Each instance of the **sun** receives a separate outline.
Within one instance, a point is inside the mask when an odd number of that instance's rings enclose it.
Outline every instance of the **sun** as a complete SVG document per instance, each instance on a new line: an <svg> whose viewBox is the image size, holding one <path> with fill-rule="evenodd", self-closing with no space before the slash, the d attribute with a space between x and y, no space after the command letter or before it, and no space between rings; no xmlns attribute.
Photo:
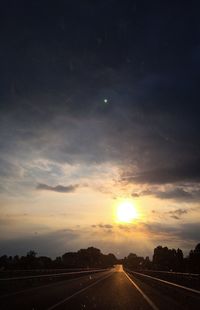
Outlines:
<svg viewBox="0 0 200 310"><path fill-rule="evenodd" d="M119 222L126 223L130 223L138 217L138 214L136 209L132 201L129 201L127 200L122 202L118 205L116 215L118 223Z"/></svg>

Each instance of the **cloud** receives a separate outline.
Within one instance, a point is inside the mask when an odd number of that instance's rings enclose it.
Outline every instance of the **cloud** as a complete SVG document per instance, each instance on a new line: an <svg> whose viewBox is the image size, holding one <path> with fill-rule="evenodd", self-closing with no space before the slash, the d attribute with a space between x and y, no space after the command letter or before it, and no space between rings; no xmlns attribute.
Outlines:
<svg viewBox="0 0 200 310"><path fill-rule="evenodd" d="M63 185L51 186L44 184L38 184L36 188L38 190L45 190L57 192L62 193L71 193L75 191L79 186L80 185L74 184L76 185L61 186Z"/></svg>
<svg viewBox="0 0 200 310"><path fill-rule="evenodd" d="M151 255L153 251L153 248L160 244L170 246L180 247L188 251L190 248L195 246L195 243L199 242L200 228L198 222L194 223L177 224L176 226L171 224L164 224L156 222L151 222L147 223L138 223L135 225L112 225L112 230L109 229L110 224L105 224L105 230L103 223L101 229L92 232L90 227L65 229L47 232L39 232L25 237L19 236L4 239L0 239L0 256L4 254L11 255L25 255L30 249L34 250L40 255L47 255L53 257L64 254L67 251L76 251L81 248L85 248L89 246L94 246L99 248L105 253L114 252L118 257L122 257L132 251L146 255Z"/></svg>
<svg viewBox="0 0 200 310"><path fill-rule="evenodd" d="M131 173L126 175L122 175L122 180L135 183L158 184L165 184L181 182L188 182L199 183L200 181L200 160L199 160L195 162L194 161L189 163L187 162L183 165L179 165L160 168L142 172L142 171L137 174L133 175Z"/></svg>
<svg viewBox="0 0 200 310"><path fill-rule="evenodd" d="M6 25L3 30L6 41L2 48L1 68L4 79L0 87L3 109L0 117L1 147L2 162L9 156L12 163L16 161L29 162L34 158L42 158L56 163L81 164L98 164L109 162L119 165L127 178L126 167L130 167L128 176L130 182L147 183L173 183L179 181L199 182L199 141L200 135L198 114L199 110L197 103L200 97L198 89L199 47L189 44L186 50L182 48L187 40L192 41L184 28L184 16L173 16L169 27L167 14L161 10L158 16L153 8L149 16L142 7L133 12L132 4L127 4L127 11L134 13L134 20L139 22L140 26L137 31L132 23L132 15L127 15L124 23L124 12L119 4L115 5L115 15L112 19L112 28L110 18L113 8L110 0L105 9L104 5L94 5L92 14L104 15L104 21L98 18L94 19L88 16L87 5L82 7L81 16L87 16L87 24L77 23L76 27L71 27L71 21L75 18L76 9L66 7L63 1L61 12L65 12L62 17L52 8L48 7L48 15L56 18L43 19L33 7L30 24L37 17L39 28L30 27L29 35L37 40L30 40L25 58L22 51L26 50L27 34L21 30L26 24L19 25L17 21L22 13L16 8L11 21L6 9L4 18L6 23L17 24L13 32ZM14 38L20 43L13 58L7 51L7 46L12 46ZM8 170L1 165L0 170L3 175L9 172L15 174L14 169ZM151 42L160 42L160 44L148 44L148 49L140 42L145 42L146 38ZM48 35L51 31L51 40L58 43L49 48ZM195 35L196 31L191 21L189 33ZM162 37L166 38L167 47L163 53ZM72 40L72 44L68 45L65 38ZM186 66L185 59L190 59L190 64ZM193 163L193 167L187 168L188 162ZM79 41L79 46L73 43L74 39ZM115 54L117 41L118 55ZM103 101L108 97L108 105ZM27 168L23 179L27 178ZM149 22L149 17L156 23ZM155 31L159 25L160 32ZM95 29L99 29L98 36ZM87 51L82 55L82 50Z"/></svg>
<svg viewBox="0 0 200 310"><path fill-rule="evenodd" d="M165 200L163 199L171 200L187 202L198 202L200 198L200 190L199 186L195 186L191 187L191 185L186 185L183 187L170 186L169 188L167 185L164 189L160 190L159 187L146 189L138 192L133 192L131 197L135 197L135 198L143 196L152 196Z"/></svg>
<svg viewBox="0 0 200 310"><path fill-rule="evenodd" d="M0 249L1 247L0 255L6 254L11 255L19 254L20 255L26 254L30 250L34 250L40 255L48 255L52 257L63 254L70 247L72 250L75 242L80 239L80 232L75 230L69 229L60 230L42 234L35 234L32 236L25 237L21 237L4 240L0 240Z"/></svg>
<svg viewBox="0 0 200 310"><path fill-rule="evenodd" d="M182 217L183 216L187 214L192 213L196 211L197 212L199 211L199 207L193 207L191 208L180 208L168 211L164 211L154 210L151 211L156 217L162 220L170 217L176 220L180 220Z"/></svg>
<svg viewBox="0 0 200 310"><path fill-rule="evenodd" d="M143 223L142 225L148 234L151 234L151 238L155 240L159 240L164 243L168 242L169 244L173 242L177 242L177 245L181 247L181 243L183 246L185 242L189 242L198 243L200 240L199 235L200 237L200 227L199 222L180 223L176 225L170 224L166 224L155 222ZM176 212L180 214L186 212L183 210L177 210Z"/></svg>
<svg viewBox="0 0 200 310"><path fill-rule="evenodd" d="M99 224L98 226L99 228L112 229L113 227L113 225L109 224Z"/></svg>
<svg viewBox="0 0 200 310"><path fill-rule="evenodd" d="M131 194L133 198L137 198L143 195L141 195L141 194L133 192L132 194Z"/></svg>
<svg viewBox="0 0 200 310"><path fill-rule="evenodd" d="M106 229L107 231L107 229L110 230L115 227L111 224L92 224L91 227L96 228Z"/></svg>
<svg viewBox="0 0 200 310"><path fill-rule="evenodd" d="M199 196L200 198L200 191L192 191L190 192L182 188L178 188L180 187L165 191L159 191L155 193L155 196L161 199L170 199L181 200L185 201L186 200L192 200L198 197Z"/></svg>
<svg viewBox="0 0 200 310"><path fill-rule="evenodd" d="M180 219L182 215L186 214L190 211L189 210L183 209L176 209L178 210L170 211L167 213L174 219L180 220L178 219Z"/></svg>
<svg viewBox="0 0 200 310"><path fill-rule="evenodd" d="M140 195L153 195L160 199L171 199L179 201L198 201L199 192L190 189L200 183L200 124L199 120L200 110L199 74L200 64L199 46L197 43L199 16L194 6L190 6L190 15L185 7L180 13L180 4L170 4L165 8L152 4L148 10L137 2L137 10L133 9L132 1L127 1L126 8L121 6L122 1L94 1L93 7L79 0L80 10L79 22L73 27L73 21L77 19L76 0L70 6L67 1L62 1L57 11L54 6L45 7L42 0L36 5L25 6L23 10L17 5L4 9L2 36L5 42L1 47L0 65L2 76L0 87L1 110L0 117L0 173L1 177L0 194L5 194L1 203L6 208L13 208L20 210L22 204L29 205L29 198L39 206L42 202L34 200L33 188L38 184L37 189L62 193L70 193L76 190L79 183L83 184L80 175L90 184L104 192L117 196L119 191L117 186L137 184L150 186L171 185L178 188L150 188L151 192ZM108 168L102 178L101 167L109 163L110 167L117 167L120 175L118 184L114 188L112 171ZM11 200L11 190L22 196L27 195L26 200L12 199L12 206L5 202ZM67 166L81 168L71 174ZM46 166L37 162L49 162ZM48 12L45 16L37 12ZM53 184L69 184L73 184L66 186ZM14 41L19 43L13 48ZM89 167L98 167L95 171ZM33 14L26 14L30 9ZM191 188L184 187L187 183ZM105 97L109 101L105 104ZM80 170L88 167L84 172ZM133 194L137 198L139 193ZM117 193L112 192L113 188Z"/></svg>
<svg viewBox="0 0 200 310"><path fill-rule="evenodd" d="M137 198L142 196L146 196L150 195L150 196L154 194L155 194L155 190L151 189L147 189L137 192L133 192L132 195L131 193L132 197Z"/></svg>
<svg viewBox="0 0 200 310"><path fill-rule="evenodd" d="M183 223L181 226L181 228L178 234L181 239L184 240L184 239L188 240L192 240L198 243L200 242L200 227L199 222L195 222L191 223Z"/></svg>

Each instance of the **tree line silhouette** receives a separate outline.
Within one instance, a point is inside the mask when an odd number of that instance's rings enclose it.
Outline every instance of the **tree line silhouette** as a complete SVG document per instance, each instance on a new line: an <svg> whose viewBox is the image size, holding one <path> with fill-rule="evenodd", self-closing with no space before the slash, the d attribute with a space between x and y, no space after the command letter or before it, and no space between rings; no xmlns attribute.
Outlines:
<svg viewBox="0 0 200 310"><path fill-rule="evenodd" d="M0 257L0 270L11 269L51 269L56 268L54 269L67 268L105 268L110 267L117 263L118 261L114 254L111 253L106 255L102 254L100 250L94 247L90 247L86 249L81 249L76 252L68 252L54 259L44 256L40 256L38 257L36 252L32 250L28 252L26 256L19 257L18 255L14 256L15 257L4 255Z"/></svg>
<svg viewBox="0 0 200 310"><path fill-rule="evenodd" d="M152 260L148 256L145 258L132 253L122 259L117 259L113 253L104 254L98 249L94 247L90 247L86 249L81 249L76 252L67 252L61 256L54 259L44 256L37 256L36 251L29 251L26 256L10 256L4 255L0 257L0 270L35 269L45 269L76 268L107 268L119 263L132 270L157 270L168 271L183 272L200 273L200 243L198 243L194 249L190 251L188 256L184 257L181 249L170 249L167 247L157 246L154 250Z"/></svg>
<svg viewBox="0 0 200 310"><path fill-rule="evenodd" d="M147 270L168 271L181 272L200 273L200 243L196 245L195 249L190 251L188 256L184 257L182 250L178 248L177 250L166 247L159 246L154 249L153 257L151 261L148 256L146 258L138 256L135 254L131 253L123 259L123 263L127 268L137 270Z"/></svg>

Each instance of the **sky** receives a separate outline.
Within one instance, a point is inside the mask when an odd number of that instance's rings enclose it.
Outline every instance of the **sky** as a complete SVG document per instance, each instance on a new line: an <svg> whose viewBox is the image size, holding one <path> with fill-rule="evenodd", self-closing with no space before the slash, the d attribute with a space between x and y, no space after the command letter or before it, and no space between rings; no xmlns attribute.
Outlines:
<svg viewBox="0 0 200 310"><path fill-rule="evenodd" d="M31 249L41 255L56 256L90 246L98 247L105 253L113 252L118 257L123 257L131 252L150 257L155 247L160 245L182 249L186 255L200 240L200 124L199 120L200 41L200 26L199 15L200 7L196 1L160 1L108 0L12 1L1 1L0 31L1 35L0 58L0 249L0 255L23 255ZM137 215L134 219L125 223L116 216L120 205L127 201L132 204Z"/></svg>

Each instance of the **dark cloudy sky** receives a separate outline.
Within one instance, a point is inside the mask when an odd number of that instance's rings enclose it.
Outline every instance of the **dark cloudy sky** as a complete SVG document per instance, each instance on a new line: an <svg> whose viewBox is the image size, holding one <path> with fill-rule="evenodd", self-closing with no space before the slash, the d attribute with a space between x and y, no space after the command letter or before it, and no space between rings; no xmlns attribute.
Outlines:
<svg viewBox="0 0 200 310"><path fill-rule="evenodd" d="M53 256L82 247L93 245L105 251L112 251L120 256L134 251L144 255L152 252L153 247L160 244L182 248L186 251L197 243L200 237L200 133L199 108L200 96L199 90L200 72L200 7L197 1L160 1L108 0L12 1L7 0L0 3L0 32L1 36L0 55L0 176L0 242L1 254L22 254L31 248L41 253ZM124 225L115 222L115 212L118 202L124 199L132 199L140 215L136 222Z"/></svg>

